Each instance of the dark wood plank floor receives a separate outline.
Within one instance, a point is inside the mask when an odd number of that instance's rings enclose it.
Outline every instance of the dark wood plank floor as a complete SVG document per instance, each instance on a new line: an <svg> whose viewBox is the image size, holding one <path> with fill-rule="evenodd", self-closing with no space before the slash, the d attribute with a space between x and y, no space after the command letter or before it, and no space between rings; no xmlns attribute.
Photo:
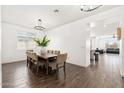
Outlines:
<svg viewBox="0 0 124 93"><path fill-rule="evenodd" d="M100 88L98 87L106 88L104 87L109 88L124 87L124 79L122 78L121 77L119 73L119 56L117 55L112 55L106 54L108 55L101 55L98 63L92 62L90 66L87 68L85 68L78 66L70 64L67 64L66 67L67 77L64 81L64 77L63 70L60 70L59 74L59 78L57 81L54 74L46 75L42 72L39 72L39 75L37 75L28 68L27 69L26 62L21 62L6 64L3 65L2 72L3 72L2 75L2 87L5 88L19 88L17 87L24 88L29 88L27 87L36 88L45 88L43 87L56 88L58 87L63 88L95 88Z"/></svg>

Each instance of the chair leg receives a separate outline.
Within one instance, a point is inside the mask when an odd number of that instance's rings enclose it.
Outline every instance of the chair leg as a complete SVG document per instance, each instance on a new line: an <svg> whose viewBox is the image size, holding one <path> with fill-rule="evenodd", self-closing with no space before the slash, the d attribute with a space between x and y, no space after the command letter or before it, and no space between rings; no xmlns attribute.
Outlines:
<svg viewBox="0 0 124 93"><path fill-rule="evenodd" d="M29 68L31 68L32 64L29 60Z"/></svg>
<svg viewBox="0 0 124 93"><path fill-rule="evenodd" d="M66 79L66 71L65 62L64 64L64 68L63 66L64 72L64 79Z"/></svg>
<svg viewBox="0 0 124 93"><path fill-rule="evenodd" d="M31 68L32 64L31 59L28 59L28 67Z"/></svg>
<svg viewBox="0 0 124 93"><path fill-rule="evenodd" d="M56 69L56 79L58 79L59 69L57 64Z"/></svg>
<svg viewBox="0 0 124 93"><path fill-rule="evenodd" d="M28 64L29 60L27 58L27 66L28 68Z"/></svg>
<svg viewBox="0 0 124 93"><path fill-rule="evenodd" d="M57 67L56 74L56 79L58 79L58 77L59 69Z"/></svg>
<svg viewBox="0 0 124 93"><path fill-rule="evenodd" d="M39 70L39 66L37 64L37 74Z"/></svg>

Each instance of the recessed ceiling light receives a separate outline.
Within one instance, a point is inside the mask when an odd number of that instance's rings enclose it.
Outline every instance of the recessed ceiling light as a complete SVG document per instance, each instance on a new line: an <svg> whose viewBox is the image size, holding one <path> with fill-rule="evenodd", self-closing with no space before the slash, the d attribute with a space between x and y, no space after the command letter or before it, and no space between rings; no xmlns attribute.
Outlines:
<svg viewBox="0 0 124 93"><path fill-rule="evenodd" d="M60 11L57 9L55 9L54 12L57 13Z"/></svg>

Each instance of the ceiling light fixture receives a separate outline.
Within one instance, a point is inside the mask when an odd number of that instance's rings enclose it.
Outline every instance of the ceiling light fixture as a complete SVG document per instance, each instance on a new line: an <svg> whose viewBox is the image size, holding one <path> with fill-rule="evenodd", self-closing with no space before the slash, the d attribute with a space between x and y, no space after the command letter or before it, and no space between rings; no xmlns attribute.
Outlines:
<svg viewBox="0 0 124 93"><path fill-rule="evenodd" d="M34 29L39 30L44 30L45 28L40 24L42 24L42 20L40 19L38 19L38 23L37 24L34 28Z"/></svg>
<svg viewBox="0 0 124 93"><path fill-rule="evenodd" d="M81 5L80 9L82 9L80 10L86 12L90 12L94 10L95 10L101 6L103 5Z"/></svg>

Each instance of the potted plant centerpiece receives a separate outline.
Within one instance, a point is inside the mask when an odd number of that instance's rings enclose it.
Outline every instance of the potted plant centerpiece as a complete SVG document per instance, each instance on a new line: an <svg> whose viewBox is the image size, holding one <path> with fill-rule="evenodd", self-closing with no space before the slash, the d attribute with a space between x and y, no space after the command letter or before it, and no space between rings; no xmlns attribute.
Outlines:
<svg viewBox="0 0 124 93"><path fill-rule="evenodd" d="M50 40L46 37L48 36L44 36L43 38L34 38L34 40L36 43L39 48L40 46L40 53L43 54L46 52L46 48L49 44Z"/></svg>

